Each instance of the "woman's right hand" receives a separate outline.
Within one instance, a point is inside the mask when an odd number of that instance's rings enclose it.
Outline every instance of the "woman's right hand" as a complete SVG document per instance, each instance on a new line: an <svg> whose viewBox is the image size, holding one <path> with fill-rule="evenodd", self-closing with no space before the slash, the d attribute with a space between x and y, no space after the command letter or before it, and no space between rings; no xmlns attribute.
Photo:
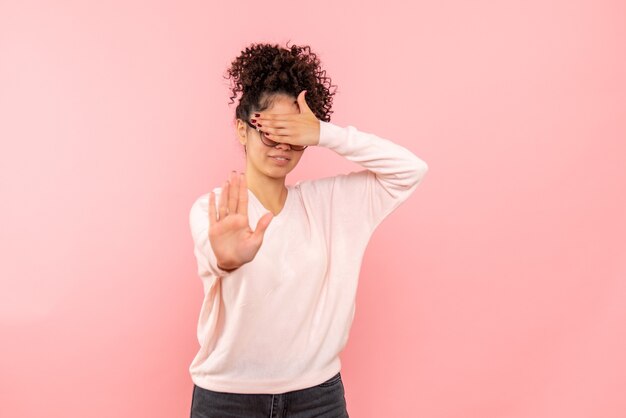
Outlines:
<svg viewBox="0 0 626 418"><path fill-rule="evenodd" d="M253 260L261 246L264 234L273 216L271 211L260 218L254 231L250 228L247 211L248 207L248 192L246 180L244 173L238 174L234 170L230 176L230 181L226 180L222 189L217 213L215 206L215 194L211 190L209 198L209 240L218 263L218 267L224 270L233 270Z"/></svg>

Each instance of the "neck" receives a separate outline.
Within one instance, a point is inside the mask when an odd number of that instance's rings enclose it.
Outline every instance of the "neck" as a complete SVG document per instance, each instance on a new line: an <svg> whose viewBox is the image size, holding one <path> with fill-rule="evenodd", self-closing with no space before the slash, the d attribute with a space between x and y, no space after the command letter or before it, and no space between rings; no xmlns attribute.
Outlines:
<svg viewBox="0 0 626 418"><path fill-rule="evenodd" d="M259 173L255 174L248 168L245 174L248 188L256 197L266 209L276 215L282 210L287 197L287 189L285 185L285 177L279 178L273 178Z"/></svg>

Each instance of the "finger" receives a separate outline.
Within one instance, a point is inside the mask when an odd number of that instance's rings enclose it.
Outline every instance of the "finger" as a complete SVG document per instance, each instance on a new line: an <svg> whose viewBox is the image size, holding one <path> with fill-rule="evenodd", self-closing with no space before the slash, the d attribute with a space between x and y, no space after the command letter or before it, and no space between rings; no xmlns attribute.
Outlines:
<svg viewBox="0 0 626 418"><path fill-rule="evenodd" d="M217 221L216 216L215 199L215 195L213 191L211 191L209 197L209 227L213 226Z"/></svg>
<svg viewBox="0 0 626 418"><path fill-rule="evenodd" d="M231 171L231 177L229 191L229 195L228 204L229 214L233 214L237 212L237 207L239 195L239 177L235 171Z"/></svg>
<svg viewBox="0 0 626 418"><path fill-rule="evenodd" d="M229 184L228 180L226 180L222 188L219 200L219 214L220 220L224 219L224 218L227 214L227 206L228 194Z"/></svg>
<svg viewBox="0 0 626 418"><path fill-rule="evenodd" d="M240 176L239 200L238 205L238 213L242 214L247 217L248 213L247 209L248 207L248 197L247 184L246 180L245 173L241 173Z"/></svg>
<svg viewBox="0 0 626 418"><path fill-rule="evenodd" d="M269 122L265 121L260 125L262 125L260 129L268 128L277 129L292 129L297 126L298 126L302 125L298 122L290 119L291 120L273 120Z"/></svg>
<svg viewBox="0 0 626 418"><path fill-rule="evenodd" d="M292 135L294 131L290 128L263 128L261 132L261 134L267 136L268 138L275 137L283 137L281 138L287 137Z"/></svg>
<svg viewBox="0 0 626 418"><path fill-rule="evenodd" d="M280 143L285 144L293 144L292 136L285 135L285 136L276 135L270 134L265 135L265 136L268 140L272 141L276 144ZM295 144L293 145L297 145L299 144Z"/></svg>
<svg viewBox="0 0 626 418"><path fill-rule="evenodd" d="M264 130L268 128L271 129L281 129L293 127L296 123L292 116L288 118L280 119L262 120L257 118L256 123L252 123L259 129Z"/></svg>
<svg viewBox="0 0 626 418"><path fill-rule="evenodd" d="M257 223L257 225L256 229L253 233L253 237L258 240L262 241L263 239L264 234L273 218L273 214L269 211L268 213L261 217Z"/></svg>
<svg viewBox="0 0 626 418"><path fill-rule="evenodd" d="M261 113L261 116L257 117L251 117L251 119L255 119L258 124L260 120L268 123L272 123L272 121L292 121L296 117L301 115L297 114L285 114L265 113Z"/></svg>

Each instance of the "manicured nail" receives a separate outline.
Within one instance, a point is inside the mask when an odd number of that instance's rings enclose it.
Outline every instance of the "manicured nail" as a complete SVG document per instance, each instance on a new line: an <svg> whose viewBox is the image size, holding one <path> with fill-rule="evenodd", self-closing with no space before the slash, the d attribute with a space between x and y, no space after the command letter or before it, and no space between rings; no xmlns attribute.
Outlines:
<svg viewBox="0 0 626 418"><path fill-rule="evenodd" d="M261 116L260 113L255 113L256 118L257 117L260 117Z"/></svg>

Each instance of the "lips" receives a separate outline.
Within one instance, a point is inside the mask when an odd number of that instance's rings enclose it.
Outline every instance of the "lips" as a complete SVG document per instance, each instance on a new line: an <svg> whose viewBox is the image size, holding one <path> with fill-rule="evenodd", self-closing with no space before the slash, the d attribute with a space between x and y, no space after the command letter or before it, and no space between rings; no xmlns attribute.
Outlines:
<svg viewBox="0 0 626 418"><path fill-rule="evenodd" d="M290 158L284 155L270 155L270 157L275 158L285 158L286 160L290 160Z"/></svg>

